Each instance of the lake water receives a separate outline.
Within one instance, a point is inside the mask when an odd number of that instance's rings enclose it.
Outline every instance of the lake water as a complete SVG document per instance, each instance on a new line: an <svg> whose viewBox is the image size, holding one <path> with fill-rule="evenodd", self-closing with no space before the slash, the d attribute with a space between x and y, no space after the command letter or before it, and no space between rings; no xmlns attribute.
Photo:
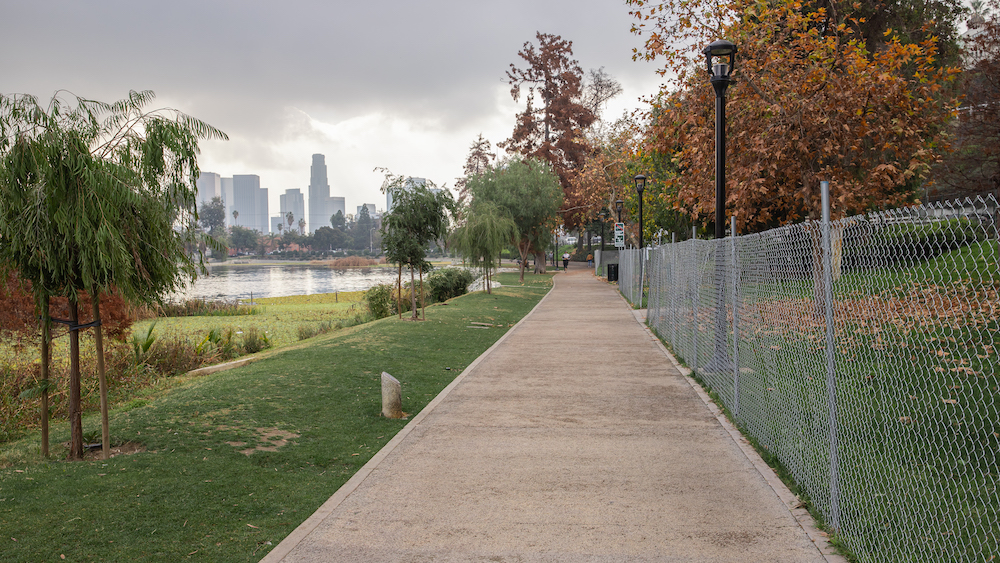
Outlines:
<svg viewBox="0 0 1000 563"><path fill-rule="evenodd" d="M226 300L255 298L356 291L365 290L377 284L395 282L397 273L394 268L333 269L328 267L305 264L297 265L223 265L212 264L209 275L201 275L181 293L173 296L171 300L193 299Z"/></svg>

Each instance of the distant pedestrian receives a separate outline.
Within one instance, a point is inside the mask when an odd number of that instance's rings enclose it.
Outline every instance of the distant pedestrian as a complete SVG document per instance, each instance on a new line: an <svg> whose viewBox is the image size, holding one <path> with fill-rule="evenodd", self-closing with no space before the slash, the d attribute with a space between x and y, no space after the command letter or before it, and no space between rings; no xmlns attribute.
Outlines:
<svg viewBox="0 0 1000 563"><path fill-rule="evenodd" d="M589 254L587 255L588 267L593 267L593 261L594 257L593 254Z"/></svg>
<svg viewBox="0 0 1000 563"><path fill-rule="evenodd" d="M571 255L567 252L562 255L562 257L564 269L568 269L568 264L570 256Z"/></svg>

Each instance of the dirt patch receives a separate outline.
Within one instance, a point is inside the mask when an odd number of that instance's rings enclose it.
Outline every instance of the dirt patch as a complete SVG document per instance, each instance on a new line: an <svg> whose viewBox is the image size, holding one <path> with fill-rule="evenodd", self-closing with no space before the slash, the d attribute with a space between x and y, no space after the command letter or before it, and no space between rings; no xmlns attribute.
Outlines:
<svg viewBox="0 0 1000 563"><path fill-rule="evenodd" d="M249 456L257 451L262 451L275 452L279 448L288 444L293 439L299 437L299 434L290 431L278 429L273 428L257 428L256 431L258 433L261 443L255 447L239 450L240 453ZM247 444L239 442L227 442L234 447L240 447Z"/></svg>
<svg viewBox="0 0 1000 563"><path fill-rule="evenodd" d="M129 455L141 452L146 451L145 445L137 442L127 442L120 445L110 447L109 459L121 455ZM85 449L83 459L89 461L103 459L103 454L102 447L98 447ZM69 442L64 445L69 449Z"/></svg>

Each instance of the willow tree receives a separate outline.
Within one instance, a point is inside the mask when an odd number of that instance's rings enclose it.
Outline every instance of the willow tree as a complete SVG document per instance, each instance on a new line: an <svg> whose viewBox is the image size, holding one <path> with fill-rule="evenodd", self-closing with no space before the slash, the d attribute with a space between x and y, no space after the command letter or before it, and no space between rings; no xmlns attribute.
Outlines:
<svg viewBox="0 0 1000 563"><path fill-rule="evenodd" d="M549 163L535 158L515 158L500 163L479 175L469 178L466 187L473 202L490 201L505 212L515 222L516 230L510 242L517 247L521 261L520 279L523 283L524 267L529 252L535 254L535 273L544 273L544 252L557 221L559 209L563 201L563 193L557 173Z"/></svg>
<svg viewBox="0 0 1000 563"><path fill-rule="evenodd" d="M398 265L400 275L397 289L401 291L401 270L404 265L410 267L411 288L415 288L414 268L420 271L421 293L423 290L422 273L431 268L426 259L428 245L446 236L449 224L448 212L454 211L454 200L447 189L435 189L426 185L409 182L401 176L395 176L381 168L387 176L382 188L392 199L393 207L383 218L381 227L382 247L388 260ZM411 291L412 319L418 319L415 291Z"/></svg>
<svg viewBox="0 0 1000 563"><path fill-rule="evenodd" d="M452 232L453 247L474 266L482 266L484 273L486 293L491 293L491 271L502 250L510 244L517 232L516 224L506 211L487 199L473 202L462 210L462 223Z"/></svg>
<svg viewBox="0 0 1000 563"><path fill-rule="evenodd" d="M226 139L225 133L174 109L145 109L154 98L152 91L131 92L126 99L108 104L58 92L44 107L31 95L0 96L0 264L16 269L24 279L31 281L42 320L43 389L48 388L47 365L49 325L48 300L53 294L69 297L71 349L70 392L71 457L83 456L78 337L79 325L78 301L84 290L91 296L101 391L103 444L106 457L110 443L99 306L101 294L114 290L132 304L154 304L168 293L179 289L205 265L200 251L195 259L185 251L198 243L196 199L198 139ZM43 453L47 453L47 436L43 436ZM43 420L48 418L47 407L43 404Z"/></svg>

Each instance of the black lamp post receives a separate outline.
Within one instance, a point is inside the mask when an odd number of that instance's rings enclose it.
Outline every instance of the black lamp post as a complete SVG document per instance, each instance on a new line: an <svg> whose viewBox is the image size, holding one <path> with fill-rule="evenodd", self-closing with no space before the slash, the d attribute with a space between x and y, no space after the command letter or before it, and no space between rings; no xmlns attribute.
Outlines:
<svg viewBox="0 0 1000 563"><path fill-rule="evenodd" d="M615 203L615 207L617 212L617 215L618 223L621 223L621 213L623 208L624 202L622 199L618 199Z"/></svg>
<svg viewBox="0 0 1000 563"><path fill-rule="evenodd" d="M634 180L639 200L639 257L638 255L640 274L640 308L644 305L643 301L644 293L644 270L643 239L643 192L645 188L646 178L644 174L639 174L634 177Z"/></svg>
<svg viewBox="0 0 1000 563"><path fill-rule="evenodd" d="M716 201L715 238L720 239L725 237L725 175L726 141L725 133L726 125L726 92L732 81L730 76L733 69L737 47L732 43L725 40L717 40L703 50L706 57L706 64L711 77L711 83L716 93ZM716 58L723 59L716 62Z"/></svg>
<svg viewBox="0 0 1000 563"><path fill-rule="evenodd" d="M639 199L639 221L640 225L639 234L639 249L643 248L643 194L646 182L646 175L639 174L634 177L635 184Z"/></svg>
<svg viewBox="0 0 1000 563"><path fill-rule="evenodd" d="M726 344L726 322L725 295L723 286L724 270L722 249L719 245L725 236L725 208L726 202L725 185L726 133L726 92L732 81L730 76L733 69L737 50L736 44L725 40L719 40L712 43L703 50L706 57L706 64L716 96L716 207L715 222L716 256L716 282L717 298L714 348L713 355L704 368L707 372L725 372L732 371L733 367Z"/></svg>

